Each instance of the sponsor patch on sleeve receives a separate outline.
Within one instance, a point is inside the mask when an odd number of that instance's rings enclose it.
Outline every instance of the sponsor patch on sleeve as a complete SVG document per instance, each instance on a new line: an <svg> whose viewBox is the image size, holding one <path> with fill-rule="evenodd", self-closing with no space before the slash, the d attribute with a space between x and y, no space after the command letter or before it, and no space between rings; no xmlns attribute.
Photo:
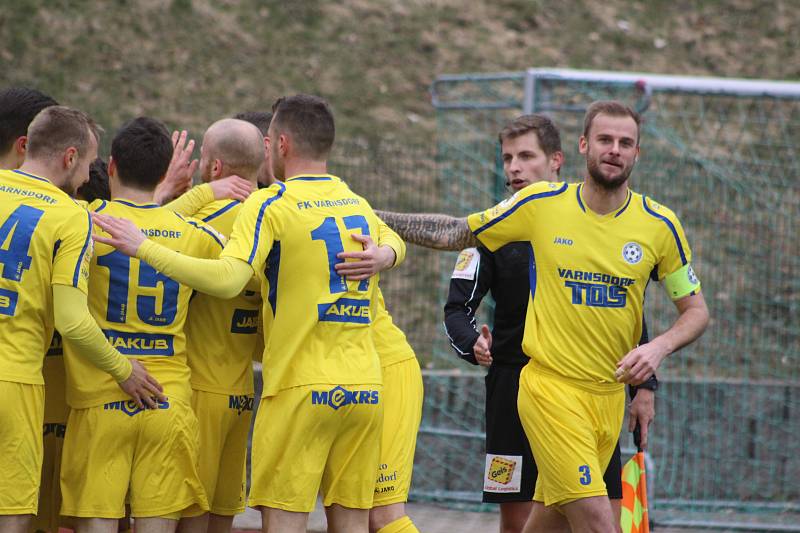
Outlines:
<svg viewBox="0 0 800 533"><path fill-rule="evenodd" d="M485 472L483 492L500 493L516 493L520 491L521 486L522 456L518 456L486 454Z"/></svg>
<svg viewBox="0 0 800 533"><path fill-rule="evenodd" d="M475 278L480 261L480 254L476 248L469 248L462 250L457 259L454 270L451 276L451 279L461 279L474 280Z"/></svg>

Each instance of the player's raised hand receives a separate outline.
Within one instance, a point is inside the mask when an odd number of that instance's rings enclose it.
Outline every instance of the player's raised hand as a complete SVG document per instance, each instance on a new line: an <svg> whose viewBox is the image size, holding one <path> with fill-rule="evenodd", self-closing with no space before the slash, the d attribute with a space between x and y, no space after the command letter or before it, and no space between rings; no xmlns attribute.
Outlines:
<svg viewBox="0 0 800 533"><path fill-rule="evenodd" d="M336 273L350 280L361 280L366 279L384 270L391 268L394 264L396 257L394 250L388 246L377 246L369 235L351 234L352 238L362 244L363 252L339 252L336 257L345 261L335 265Z"/></svg>
<svg viewBox="0 0 800 533"><path fill-rule="evenodd" d="M167 401L163 393L163 388L154 377L151 376L140 362L136 360L130 360L133 368L131 375L124 381L118 384L123 391L130 396L137 405L141 408L147 407L152 408L157 408L156 400Z"/></svg>
<svg viewBox="0 0 800 533"><path fill-rule="evenodd" d="M639 385L651 377L655 372L663 359L668 354L655 342L651 342L636 347L623 357L617 364L617 369L615 375L616 379L620 382L632 385Z"/></svg>
<svg viewBox="0 0 800 533"><path fill-rule="evenodd" d="M192 178L200 161L196 159L192 160L191 156L195 145L195 140L187 140L188 135L186 130L172 132L172 140L174 148L173 155L164 178L157 187L155 193L155 202L161 205L187 191L192 186Z"/></svg>
<svg viewBox="0 0 800 533"><path fill-rule="evenodd" d="M213 181L210 184L216 200L230 199L234 200L243 201L254 191L254 185L249 181L236 175L232 175L225 178Z"/></svg>
<svg viewBox="0 0 800 533"><path fill-rule="evenodd" d="M478 363L483 366L490 366L492 362L491 352L492 336L489 328L485 323L481 328L480 335L473 347L473 352Z"/></svg>
<svg viewBox="0 0 800 533"><path fill-rule="evenodd" d="M649 425L655 417L655 395L654 391L647 389L638 389L635 396L631 402L629 409L629 431L633 432L638 423L640 430L640 445L642 450L646 449L647 443L647 438Z"/></svg>
<svg viewBox="0 0 800 533"><path fill-rule="evenodd" d="M146 239L144 235L135 225L132 221L125 219L110 216L92 212L92 220L97 226L110 235L110 237L106 237L98 234L92 234L94 241L112 246L128 256L135 257L138 250L141 245Z"/></svg>

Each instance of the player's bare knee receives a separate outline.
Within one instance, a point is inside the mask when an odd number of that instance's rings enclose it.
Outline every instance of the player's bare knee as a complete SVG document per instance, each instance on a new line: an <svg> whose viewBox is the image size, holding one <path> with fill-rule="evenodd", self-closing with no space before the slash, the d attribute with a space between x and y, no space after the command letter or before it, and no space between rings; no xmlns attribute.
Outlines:
<svg viewBox="0 0 800 533"><path fill-rule="evenodd" d="M369 513L369 529L370 533L375 533L387 525L401 518L405 515L405 504L401 502L387 505L379 506L372 508Z"/></svg>

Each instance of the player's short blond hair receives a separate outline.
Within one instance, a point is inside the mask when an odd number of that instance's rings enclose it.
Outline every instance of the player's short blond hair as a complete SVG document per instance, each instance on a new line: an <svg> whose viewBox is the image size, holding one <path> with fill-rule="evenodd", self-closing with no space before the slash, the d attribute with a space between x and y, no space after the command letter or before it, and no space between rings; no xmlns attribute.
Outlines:
<svg viewBox="0 0 800 533"><path fill-rule="evenodd" d="M72 146L82 155L88 152L91 135L98 142L99 138L99 127L87 114L79 110L64 106L50 106L38 113L28 127L27 154L32 158L53 156L61 153Z"/></svg>

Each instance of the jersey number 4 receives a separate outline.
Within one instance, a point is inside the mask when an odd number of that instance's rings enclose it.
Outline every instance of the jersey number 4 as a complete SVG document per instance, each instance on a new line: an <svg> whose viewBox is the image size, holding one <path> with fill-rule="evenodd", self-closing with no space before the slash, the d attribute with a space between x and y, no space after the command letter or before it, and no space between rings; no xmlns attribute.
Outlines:
<svg viewBox="0 0 800 533"><path fill-rule="evenodd" d="M157 295L137 294L136 299L136 308L139 319L144 323L156 326L165 326L173 323L176 317L180 284L159 272L149 265L139 261L138 289L157 288L161 283L161 301L160 312L157 312ZM107 313L106 318L108 322L117 323L126 323L130 288L130 276L131 258L118 251L115 251L97 258L97 264L110 269Z"/></svg>
<svg viewBox="0 0 800 533"><path fill-rule="evenodd" d="M39 209L24 205L16 208L3 223L0 227L0 264L2 264L2 279L20 282L25 271L31 268L33 258L28 254L33 234L44 212ZM16 291L0 288L0 315L14 316L19 295Z"/></svg>
<svg viewBox="0 0 800 533"><path fill-rule="evenodd" d="M20 282L24 271L31 268L32 257L28 255L33 233L45 211L22 205L13 211L0 227L0 262L3 266L2 278ZM7 242L7 248L3 247Z"/></svg>

